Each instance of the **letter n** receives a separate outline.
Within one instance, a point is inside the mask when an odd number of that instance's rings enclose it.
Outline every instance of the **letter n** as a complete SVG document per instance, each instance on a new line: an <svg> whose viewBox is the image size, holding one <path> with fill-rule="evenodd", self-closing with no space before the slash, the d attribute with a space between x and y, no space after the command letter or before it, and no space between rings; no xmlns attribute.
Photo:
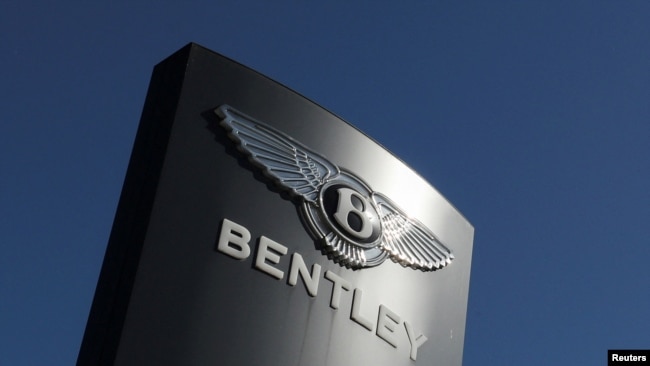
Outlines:
<svg viewBox="0 0 650 366"><path fill-rule="evenodd" d="M312 270L310 274L302 257L299 253L293 253L292 255L290 271L288 282L289 285L294 286L297 284L299 274L303 280L309 296L313 297L317 296L318 287L321 270L321 266L316 263L312 265Z"/></svg>

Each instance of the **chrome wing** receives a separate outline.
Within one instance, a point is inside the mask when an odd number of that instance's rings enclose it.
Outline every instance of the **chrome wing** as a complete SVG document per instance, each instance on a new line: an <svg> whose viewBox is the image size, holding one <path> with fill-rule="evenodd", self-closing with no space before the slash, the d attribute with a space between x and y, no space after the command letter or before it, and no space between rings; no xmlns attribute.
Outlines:
<svg viewBox="0 0 650 366"><path fill-rule="evenodd" d="M450 250L424 225L418 221L409 217L398 207L386 197L379 193L375 192L372 197L378 208L383 231L382 249L388 252L391 259L405 267L427 271L440 269L449 264L455 258Z"/></svg>
<svg viewBox="0 0 650 366"><path fill-rule="evenodd" d="M237 143L238 149L248 156L249 161L261 169L265 175L276 183L278 187L286 191L295 197L299 197L308 202L316 204L320 188L325 181L339 174L339 168L320 155L284 134L267 126L251 117L244 114L227 105L223 105L214 111L222 119L220 123L228 132L229 137Z"/></svg>

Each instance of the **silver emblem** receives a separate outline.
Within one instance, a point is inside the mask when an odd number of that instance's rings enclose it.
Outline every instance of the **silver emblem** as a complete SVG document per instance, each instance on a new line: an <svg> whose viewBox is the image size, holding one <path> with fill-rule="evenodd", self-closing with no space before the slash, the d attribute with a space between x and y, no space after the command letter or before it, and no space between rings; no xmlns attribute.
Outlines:
<svg viewBox="0 0 650 366"><path fill-rule="evenodd" d="M281 132L246 115L227 105L223 105L215 110L229 136L237 145L238 149L247 156L249 161L258 168L282 190L288 193L299 204L302 221L312 237L322 244L322 249L329 258L343 266L355 269L379 265L388 257L405 267L427 271L433 271L444 267L454 259L453 254L425 225L410 217L386 196L374 191L358 177L333 163Z"/></svg>

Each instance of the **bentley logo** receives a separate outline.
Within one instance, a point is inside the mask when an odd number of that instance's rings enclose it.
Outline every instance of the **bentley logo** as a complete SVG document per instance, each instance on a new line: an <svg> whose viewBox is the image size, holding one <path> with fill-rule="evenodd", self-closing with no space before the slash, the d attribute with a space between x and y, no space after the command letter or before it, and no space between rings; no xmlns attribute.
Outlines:
<svg viewBox="0 0 650 366"><path fill-rule="evenodd" d="M334 164L322 156L277 130L252 118L226 104L215 110L229 136L237 145L238 150L245 154L250 162L257 167L283 191L289 193L299 206L303 223L312 237L322 245L322 249L329 258L346 267L356 269L379 265L388 257L405 267L427 271L433 271L444 267L454 259L453 254L425 225L410 217L386 196L374 191L358 177Z"/></svg>

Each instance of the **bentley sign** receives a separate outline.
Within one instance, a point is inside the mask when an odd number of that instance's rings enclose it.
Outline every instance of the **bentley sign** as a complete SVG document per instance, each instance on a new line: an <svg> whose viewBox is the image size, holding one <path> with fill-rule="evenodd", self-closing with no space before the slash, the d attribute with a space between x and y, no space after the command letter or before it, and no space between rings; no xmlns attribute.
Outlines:
<svg viewBox="0 0 650 366"><path fill-rule="evenodd" d="M300 95L239 64L192 43L155 67L78 361L78 365L360 365L461 365L474 228L446 199L406 165L360 131Z"/></svg>

